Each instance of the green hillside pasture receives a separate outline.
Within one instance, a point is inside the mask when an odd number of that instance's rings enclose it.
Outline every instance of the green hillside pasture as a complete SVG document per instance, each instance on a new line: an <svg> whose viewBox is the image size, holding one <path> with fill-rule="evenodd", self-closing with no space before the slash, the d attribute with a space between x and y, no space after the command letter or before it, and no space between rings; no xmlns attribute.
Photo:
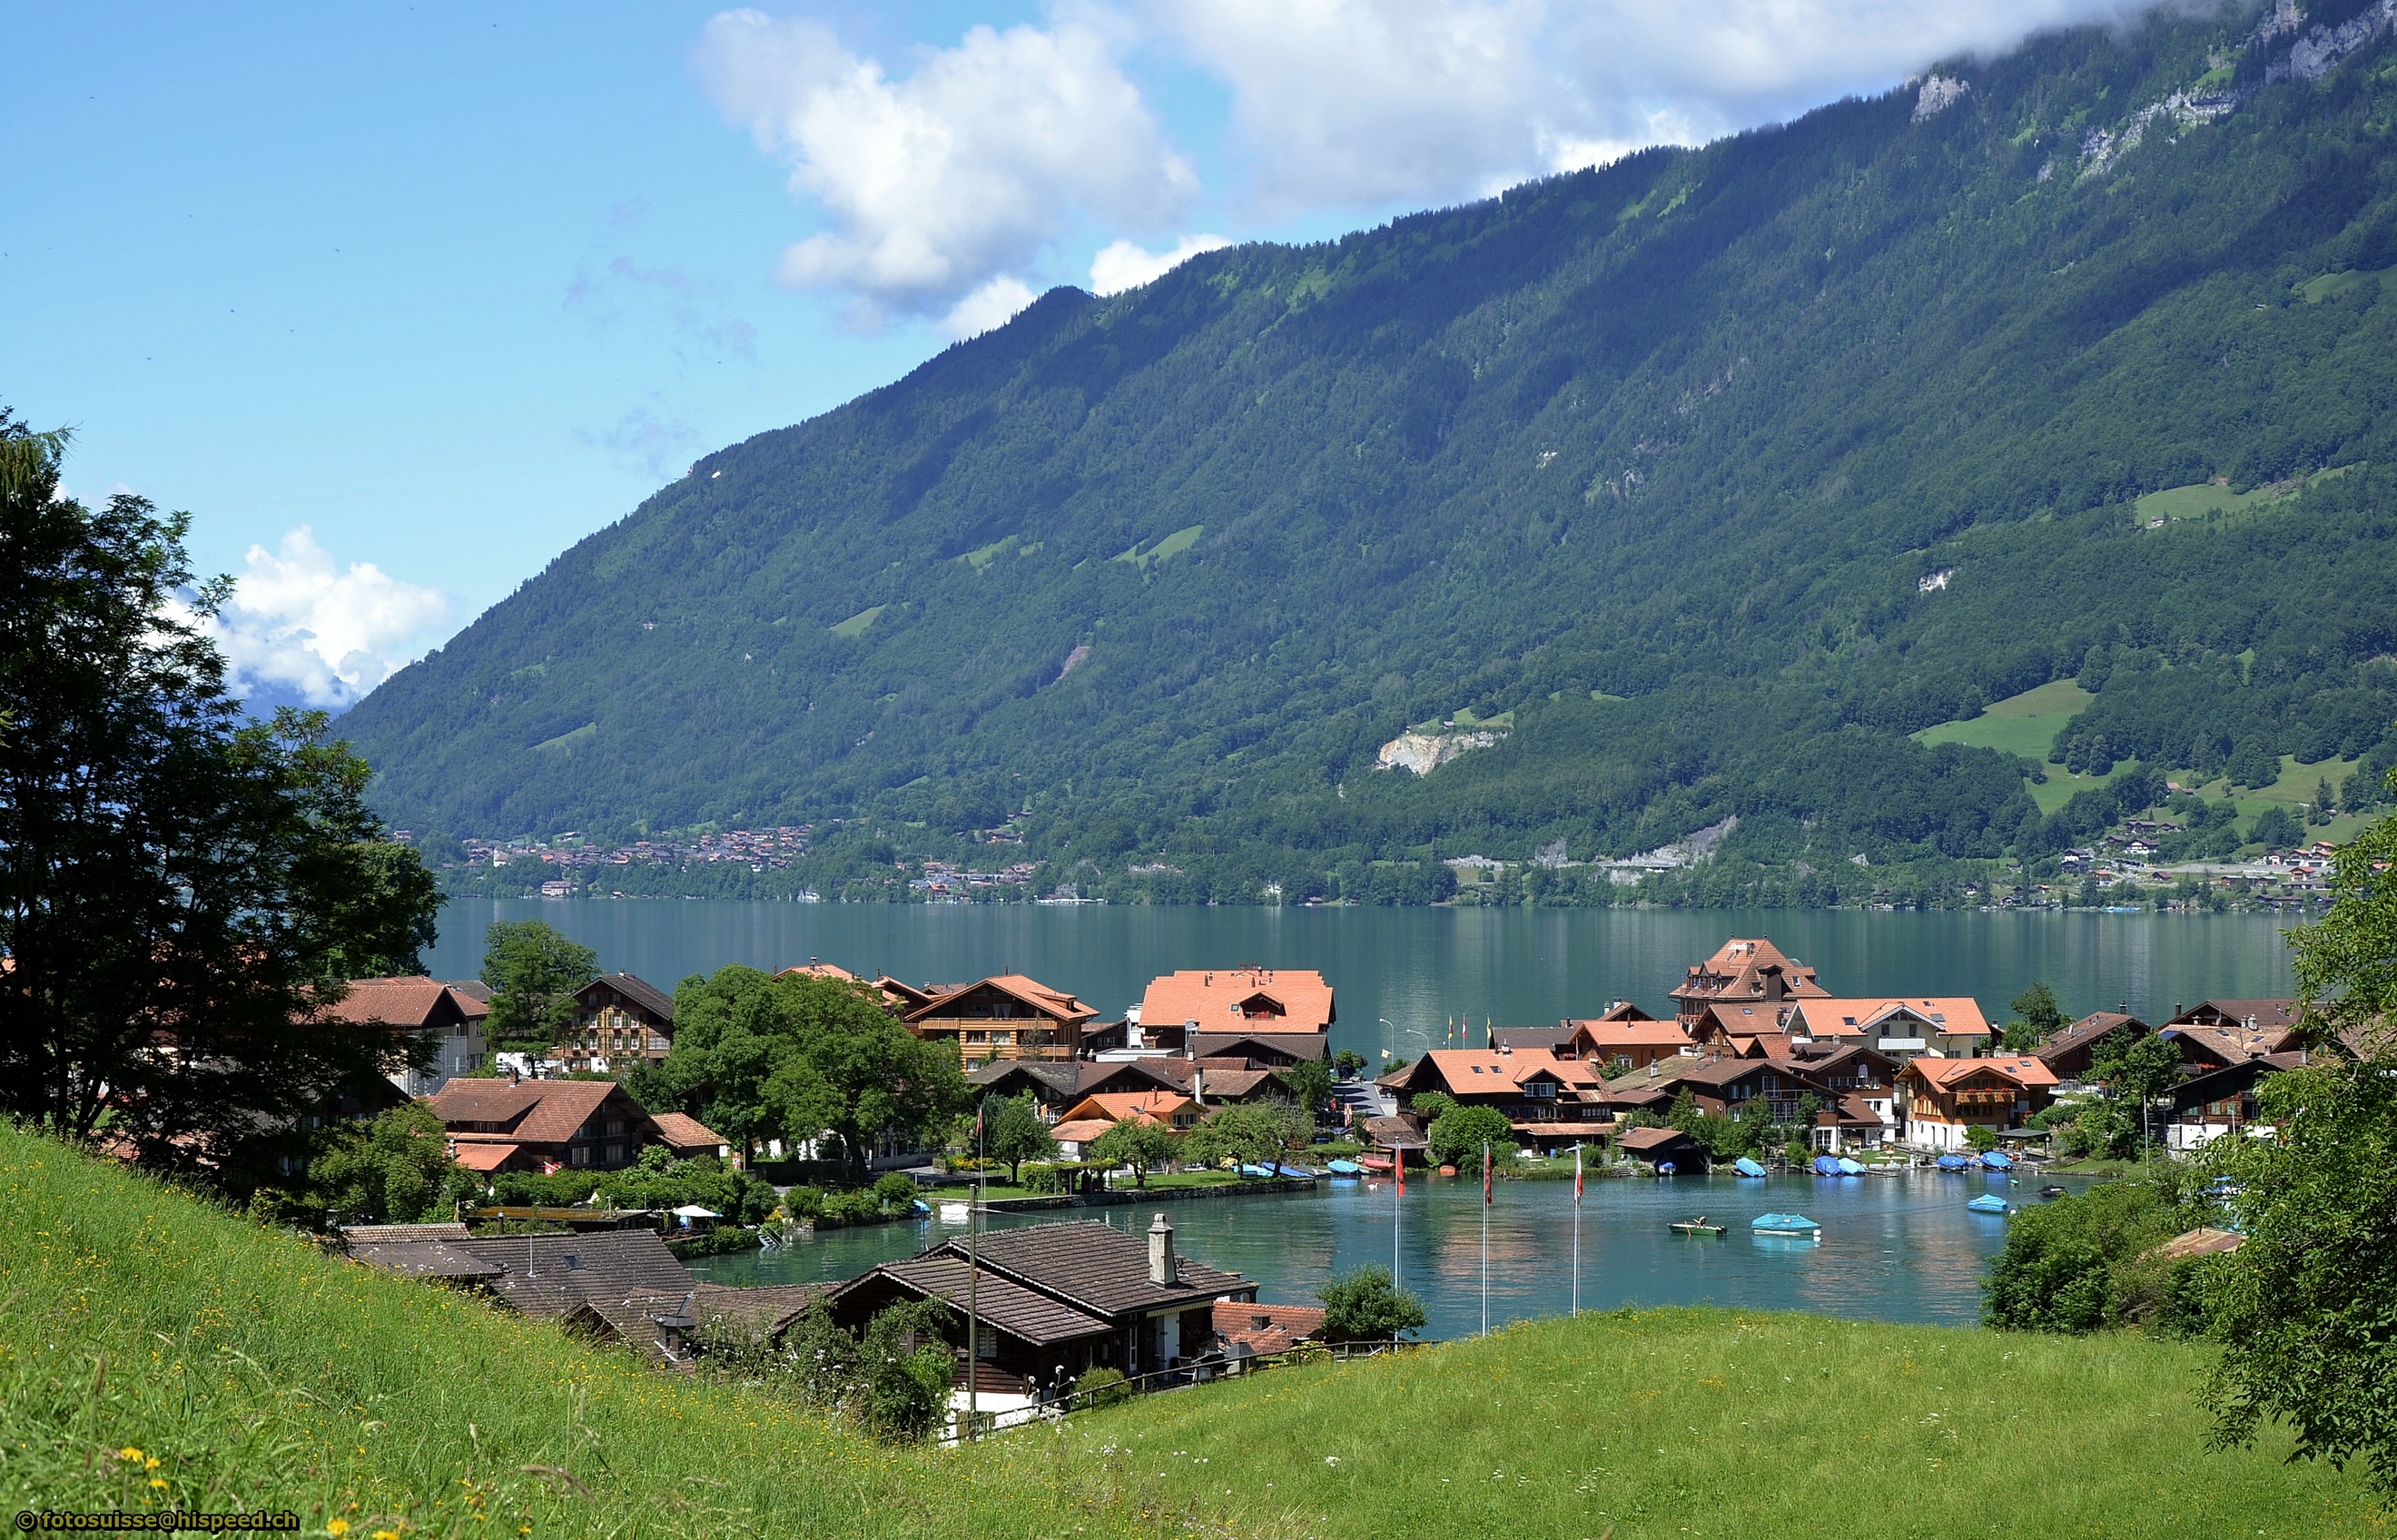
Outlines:
<svg viewBox="0 0 2397 1540"><path fill-rule="evenodd" d="M2043 762L2059 730L2096 698L2072 679L2055 681L1990 704L1976 717L1935 725L1918 731L1911 736L1929 747L1949 743L1998 750Z"/></svg>
<svg viewBox="0 0 2397 1540"><path fill-rule="evenodd" d="M1268 1373L1216 1390L1164 1396L985 1447L1025 1480L1061 1466L1094 1489L1158 1512L1221 1514L1234 1534L1379 1540L1528 1540L1547 1536L1655 1540L1718 1535L1744 1540L1954 1540L1959 1537L2357 1536L2383 1530L2360 1481L2313 1465L2283 1465L2287 1440L2273 1437L2253 1451L2209 1452L2196 1392L2205 1350L2124 1334L2070 1338L1678 1308L1523 1323L1481 1339L1390 1359Z"/></svg>
<svg viewBox="0 0 2397 1540"><path fill-rule="evenodd" d="M2319 472L2308 476L2256 487L2244 492L2235 492L2227 485L2203 483L2163 489L2138 497L2134 503L2135 518L2143 526L2158 519L2176 521L2259 511L2294 497L2309 484L2344 475L2353 468L2352 464ZM2357 276L2338 274L2339 278Z"/></svg>
<svg viewBox="0 0 2397 1540"><path fill-rule="evenodd" d="M449 1290L380 1275L47 1142L0 1124L0 1505L10 1508L293 1510L315 1535L338 1518L358 1540L375 1533L447 1535L864 1536L900 1540L1149 1533L1139 1521L1090 1508L1051 1472L979 1480L946 1454L877 1447L756 1396L647 1370Z"/></svg>

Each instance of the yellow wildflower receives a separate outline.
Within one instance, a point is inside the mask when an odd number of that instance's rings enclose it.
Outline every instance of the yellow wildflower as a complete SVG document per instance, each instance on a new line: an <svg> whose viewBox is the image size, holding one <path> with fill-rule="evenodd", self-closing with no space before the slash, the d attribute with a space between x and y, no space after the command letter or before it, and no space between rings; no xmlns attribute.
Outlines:
<svg viewBox="0 0 2397 1540"><path fill-rule="evenodd" d="M350 1526L345 1520L335 1518L328 1521L326 1527L327 1533L337 1540L350 1533Z"/></svg>
<svg viewBox="0 0 2397 1540"><path fill-rule="evenodd" d="M127 1446L118 1451L120 1458L129 1462L141 1460L144 1456L142 1451L136 1447Z"/></svg>

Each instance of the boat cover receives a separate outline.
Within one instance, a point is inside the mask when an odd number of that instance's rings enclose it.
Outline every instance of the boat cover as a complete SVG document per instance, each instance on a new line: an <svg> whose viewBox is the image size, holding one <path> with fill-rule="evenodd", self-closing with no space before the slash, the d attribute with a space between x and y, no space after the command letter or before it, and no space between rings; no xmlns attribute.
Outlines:
<svg viewBox="0 0 2397 1540"><path fill-rule="evenodd" d="M1734 1168L1739 1175L1747 1177L1764 1177L1767 1173L1765 1168L1751 1158L1743 1156L1737 1158L1734 1163Z"/></svg>
<svg viewBox="0 0 2397 1540"><path fill-rule="evenodd" d="M1760 1230L1819 1230L1820 1226L1802 1214L1770 1212L1759 1215L1753 1223L1752 1228Z"/></svg>
<svg viewBox="0 0 2397 1540"><path fill-rule="evenodd" d="M1812 1164L1813 1171L1817 1174L1834 1176L1841 1174L1838 1161L1834 1158L1828 1155L1820 1155L1814 1158Z"/></svg>
<svg viewBox="0 0 2397 1540"><path fill-rule="evenodd" d="M1966 1207L1975 1212L1985 1213L2004 1213L2008 1207L2003 1199L1994 1194L1983 1194L1970 1200Z"/></svg>
<svg viewBox="0 0 2397 1540"><path fill-rule="evenodd" d="M1981 1165L1990 1169L2003 1171L2012 1169L2014 1162L2011 1158L2001 1152L1991 1151L1983 1154L1980 1158Z"/></svg>
<svg viewBox="0 0 2397 1540"><path fill-rule="evenodd" d="M1838 1161L1838 1168L1841 1175L1855 1176L1863 1174L1866 1169L1861 1163L1850 1158L1841 1157Z"/></svg>
<svg viewBox="0 0 2397 1540"><path fill-rule="evenodd" d="M1962 1171L1970 1168L1974 1162L1966 1158L1951 1154L1940 1156L1935 1162L1939 1169L1949 1171Z"/></svg>

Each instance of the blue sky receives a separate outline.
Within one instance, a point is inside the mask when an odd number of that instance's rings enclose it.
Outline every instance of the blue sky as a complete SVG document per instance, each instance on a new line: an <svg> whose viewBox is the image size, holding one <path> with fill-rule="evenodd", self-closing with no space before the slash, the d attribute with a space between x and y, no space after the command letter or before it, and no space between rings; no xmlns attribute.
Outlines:
<svg viewBox="0 0 2397 1540"><path fill-rule="evenodd" d="M11 87L0 104L12 182L0 217L0 283L13 323L0 344L0 399L35 425L76 428L68 482L87 499L127 489L193 514L198 563L243 579L226 645L262 696L341 703L466 623L576 540L621 516L706 449L813 415L891 379L1053 283L1127 285L1210 239L1310 239L1657 141L1695 141L1852 91L1886 89L1943 55L2008 46L2031 27L2112 12L2109 0L1594 0L1572 8L1520 0L1125 0L1125 4L820 6L748 12L662 0L579 4L29 7L11 18Z"/></svg>

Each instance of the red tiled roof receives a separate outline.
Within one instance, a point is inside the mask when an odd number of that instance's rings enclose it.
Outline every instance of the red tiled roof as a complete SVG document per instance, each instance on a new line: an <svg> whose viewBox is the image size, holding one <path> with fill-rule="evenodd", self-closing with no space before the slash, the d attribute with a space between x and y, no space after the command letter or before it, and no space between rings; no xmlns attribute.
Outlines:
<svg viewBox="0 0 2397 1540"><path fill-rule="evenodd" d="M1734 938L1725 942L1711 957L1691 969L1683 983L1673 991L1675 998L1685 1001L1764 998L1764 971L1774 967L1780 969L1786 997L1820 997L1828 994L1815 980L1814 971L1788 957L1767 938Z"/></svg>
<svg viewBox="0 0 2397 1540"><path fill-rule="evenodd" d="M518 1153L520 1146L515 1143L489 1142L462 1139L457 1142L452 1158L458 1165L467 1170L487 1172L497 1171Z"/></svg>
<svg viewBox="0 0 2397 1540"><path fill-rule="evenodd" d="M982 987L990 986L1034 1009L1038 1013L1061 1023L1079 1023L1094 1018L1097 1012L1068 993L1057 991L1024 975L994 975L970 983L938 987L924 1003L904 1011L904 1019L911 1023L937 1019L984 1019L956 1017L950 1008Z"/></svg>
<svg viewBox="0 0 2397 1540"><path fill-rule="evenodd" d="M426 977L392 977L347 981L345 998L327 1009L326 1014L333 1019L354 1024L421 1028L428 1026L444 1014L445 1006L467 1021L479 1021L489 1014L489 1005L454 991L447 983Z"/></svg>
<svg viewBox="0 0 2397 1540"><path fill-rule="evenodd" d="M523 1143L562 1144L568 1142L617 1088L612 1080L529 1080L514 1082L493 1078L462 1078L451 1079L428 1104L444 1123L497 1123L507 1136Z"/></svg>
<svg viewBox="0 0 2397 1540"><path fill-rule="evenodd" d="M1677 1050L1691 1043L1690 1036L1677 1022L1648 1019L1601 1019L1570 1022L1575 1035L1587 1037L1597 1050L1636 1047L1669 1047Z"/></svg>
<svg viewBox="0 0 2397 1540"><path fill-rule="evenodd" d="M1869 1035L1911 1037L1913 1033L1895 1034L1881 1031L1883 1019L1903 1014L1923 1019L1935 1033L1950 1036L1992 1036L1990 1027L1976 999L1967 997L1906 998L1814 998L1798 1002L1786 1025L1793 1037L1801 1031L1817 1038L1863 1038Z"/></svg>
<svg viewBox="0 0 2397 1540"><path fill-rule="evenodd" d="M2056 1085L2057 1078L2044 1063L2031 1055L2000 1057L1919 1058L1909 1061L1906 1072L1913 1073L1928 1083L1944 1088L1980 1071L1992 1071L2027 1088Z"/></svg>
<svg viewBox="0 0 2397 1540"><path fill-rule="evenodd" d="M1117 1122L1132 1117L1153 1123L1169 1125L1174 1114L1196 1108L1189 1098L1166 1090L1140 1092L1107 1093L1086 1096L1062 1113L1062 1120Z"/></svg>
<svg viewBox="0 0 2397 1540"><path fill-rule="evenodd" d="M651 1118L667 1145L677 1150L705 1148L712 1153L717 1147L728 1145L730 1142L688 1115L673 1112L652 1114Z"/></svg>
<svg viewBox="0 0 2397 1540"><path fill-rule="evenodd" d="M1336 1019L1333 989L1318 971L1306 970L1225 969L1213 971L1184 970L1152 979L1145 994L1140 1014L1143 1026L1187 1025L1205 1032L1324 1033Z"/></svg>
<svg viewBox="0 0 2397 1540"><path fill-rule="evenodd" d="M1325 1310L1319 1307L1256 1303L1219 1302L1213 1306L1212 1323L1216 1335L1228 1344L1239 1344L1259 1354L1277 1353L1320 1335Z"/></svg>

